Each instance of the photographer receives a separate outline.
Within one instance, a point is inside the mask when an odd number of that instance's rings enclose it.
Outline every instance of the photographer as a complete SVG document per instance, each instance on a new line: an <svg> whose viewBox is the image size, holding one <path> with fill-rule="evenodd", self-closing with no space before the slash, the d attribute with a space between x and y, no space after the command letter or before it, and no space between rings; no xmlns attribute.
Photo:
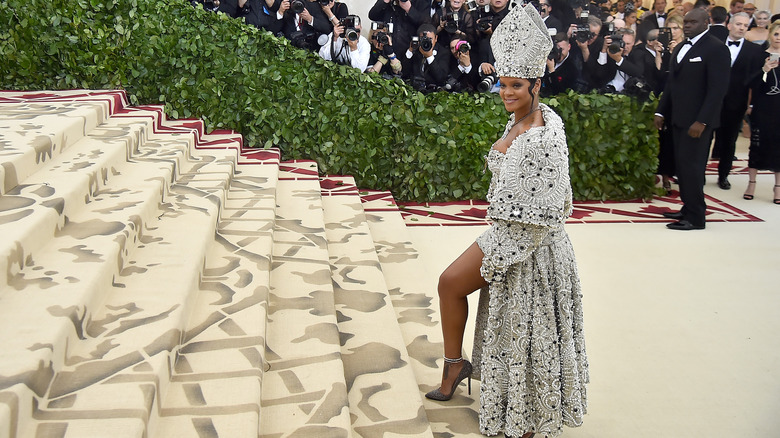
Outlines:
<svg viewBox="0 0 780 438"><path fill-rule="evenodd" d="M494 85L497 81L497 77L494 77L495 73L494 65L495 61L490 44L490 39L494 30L509 12L509 0L490 0L490 6L489 11L485 12L484 9L476 19L477 35L476 51L479 58L479 73L482 78L490 81L492 78ZM477 87L482 90L489 84L486 81L485 86ZM490 89L494 88L491 85Z"/></svg>
<svg viewBox="0 0 780 438"><path fill-rule="evenodd" d="M635 41L635 35L633 31L629 29L621 29L605 37L600 53L598 54L596 71L595 75L597 88L605 93L620 93L624 91L625 85L630 77L641 77L643 73L641 67L636 65L628 58L633 48Z"/></svg>
<svg viewBox="0 0 780 438"><path fill-rule="evenodd" d="M444 86L447 79L449 63L447 53L437 43L436 28L431 24L426 23L420 26L417 33L417 40L413 39L410 43L409 49L406 53L406 58L410 60L411 68L410 77L413 87L419 91L431 91Z"/></svg>
<svg viewBox="0 0 780 438"><path fill-rule="evenodd" d="M393 39L394 45L402 50L408 47L412 38L415 34L418 27L422 24L429 21L431 16L427 15L427 4L422 0L377 0L368 13L369 19L375 22L381 22L393 25ZM408 59L404 56L400 56L403 74L406 78L411 70L411 66Z"/></svg>
<svg viewBox="0 0 780 438"><path fill-rule="evenodd" d="M371 54L369 60L369 66L366 72L376 72L387 78L400 76L402 72L402 65L394 51L392 35L392 25L378 22L372 23L372 29L369 40L372 46Z"/></svg>
<svg viewBox="0 0 780 438"><path fill-rule="evenodd" d="M464 6L465 0L449 0L449 5L444 8L439 10L432 18L432 23L437 29L437 34L439 38L439 43L443 46L448 46L453 39L463 39L469 42L470 46L476 42L476 32L474 19Z"/></svg>
<svg viewBox="0 0 780 438"><path fill-rule="evenodd" d="M327 42L319 49L319 54L323 59L335 62L342 65L349 65L363 72L368 67L371 50L371 46L367 39L360 34L362 28L360 22L360 17L353 15L349 15L334 26L333 32L328 35Z"/></svg>
<svg viewBox="0 0 780 438"><path fill-rule="evenodd" d="M473 89L476 85L479 77L477 73L477 69L473 66L470 53L471 49L470 43L464 40L456 39L452 39L449 44L450 52L452 56L450 60L449 73L445 86L448 91L456 92Z"/></svg>
<svg viewBox="0 0 780 438"><path fill-rule="evenodd" d="M282 21L282 31L287 38L297 47L309 50L316 51L319 49L318 38L322 35L328 35L331 31L331 24L317 1L303 0L283 0L280 5L277 14L277 18Z"/></svg>
<svg viewBox="0 0 780 438"><path fill-rule="evenodd" d="M246 24L254 26L260 29L264 29L273 32L279 28L276 25L276 19L270 8L274 5L274 0L238 0L239 16L244 18Z"/></svg>
<svg viewBox="0 0 780 438"><path fill-rule="evenodd" d="M576 65L582 66L581 71L582 82L584 84L582 92L586 92L596 87L597 81L594 76L596 69L596 58L598 58L598 52L602 48L604 39L600 35L602 27L602 21L597 17L591 16L586 12L581 12L580 18L575 23L571 25L568 31L571 47L570 55L575 61Z"/></svg>
<svg viewBox="0 0 780 438"><path fill-rule="evenodd" d="M554 29L556 33L563 32L564 28L562 22L557 18L551 14L552 10L551 0L539 0L540 10L540 15L544 21L545 25L548 29Z"/></svg>
<svg viewBox="0 0 780 438"><path fill-rule="evenodd" d="M571 44L566 33L560 32L553 39L554 44L553 49L547 60L547 70L543 78L543 85L542 92L545 97L559 94L564 92L570 88L578 92L581 87L581 66L577 65L575 60L570 56Z"/></svg>

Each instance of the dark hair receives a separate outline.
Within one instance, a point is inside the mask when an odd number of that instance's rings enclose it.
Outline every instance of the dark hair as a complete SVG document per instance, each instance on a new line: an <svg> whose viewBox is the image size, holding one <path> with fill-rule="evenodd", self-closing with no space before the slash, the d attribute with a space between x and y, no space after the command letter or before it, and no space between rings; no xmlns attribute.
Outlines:
<svg viewBox="0 0 780 438"><path fill-rule="evenodd" d="M423 23L425 24L420 25L417 30L417 36L421 35L426 32L430 32L436 34L437 29L436 28L433 24L427 23Z"/></svg>
<svg viewBox="0 0 780 438"><path fill-rule="evenodd" d="M715 6L710 11L710 18L714 24L721 24L726 22L729 16L728 12L725 7L719 6Z"/></svg>
<svg viewBox="0 0 780 438"><path fill-rule="evenodd" d="M711 3L710 2L709 0L696 0L695 5L694 3L694 8L703 8L705 9L709 7Z"/></svg>

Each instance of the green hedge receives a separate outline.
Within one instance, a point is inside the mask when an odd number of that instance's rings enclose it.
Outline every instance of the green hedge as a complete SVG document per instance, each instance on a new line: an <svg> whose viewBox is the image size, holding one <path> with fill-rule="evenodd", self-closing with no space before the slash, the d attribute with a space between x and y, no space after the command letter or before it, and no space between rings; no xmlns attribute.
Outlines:
<svg viewBox="0 0 780 438"><path fill-rule="evenodd" d="M229 128L243 133L247 144L261 147L280 146L285 159L315 159L323 173L353 175L361 188L390 189L398 199L422 201L483 198L490 178L482 172L485 152L502 131L508 115L496 95L434 93L426 95L415 92L401 81L384 79L321 60L316 55L294 48L286 41L244 25L240 21L192 7L180 0L8 0L0 3L0 89L124 88L134 104L164 103L170 117L203 118L208 129ZM624 96L568 95L546 100L565 119L571 155L572 183L576 199L618 199L647 198L654 193L657 141L651 125L654 103L643 104Z"/></svg>

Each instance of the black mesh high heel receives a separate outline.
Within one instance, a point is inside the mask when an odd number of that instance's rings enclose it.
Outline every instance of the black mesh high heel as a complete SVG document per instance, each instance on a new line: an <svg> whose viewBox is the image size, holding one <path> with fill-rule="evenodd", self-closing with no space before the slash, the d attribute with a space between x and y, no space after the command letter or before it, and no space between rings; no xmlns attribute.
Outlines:
<svg viewBox="0 0 780 438"><path fill-rule="evenodd" d="M441 387L427 393L425 397L429 399L440 401L447 401L451 399L457 387L464 379L468 378L468 394L471 395L471 376L473 369L472 364L468 361L461 358L456 360L445 358L444 373L444 378L446 379L450 364L463 362L464 364L460 372L452 386L449 395L446 395L441 392Z"/></svg>

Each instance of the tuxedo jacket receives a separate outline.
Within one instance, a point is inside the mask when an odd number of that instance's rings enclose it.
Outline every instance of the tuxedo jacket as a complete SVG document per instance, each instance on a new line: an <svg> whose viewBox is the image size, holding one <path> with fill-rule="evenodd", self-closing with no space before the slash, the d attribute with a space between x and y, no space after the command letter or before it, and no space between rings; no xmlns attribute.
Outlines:
<svg viewBox="0 0 780 438"><path fill-rule="evenodd" d="M758 44L743 40L739 53L731 69L728 89L724 100L723 109L742 112L747 109L748 99L748 92L751 80L762 67L765 59L764 52Z"/></svg>
<svg viewBox="0 0 780 438"><path fill-rule="evenodd" d="M726 40L729 34L728 28L724 25L710 25L708 33L718 38L721 42L725 43Z"/></svg>
<svg viewBox="0 0 780 438"><path fill-rule="evenodd" d="M313 25L309 25L308 22L303 21L300 26L302 32L308 35L313 34L321 35L322 34L329 34L333 29L331 23L323 11L319 4L308 0L304 0L305 9L310 13L313 18ZM289 39L296 30L296 14L289 9L284 15L282 19L282 30L285 36Z"/></svg>
<svg viewBox="0 0 780 438"><path fill-rule="evenodd" d="M663 115L672 126L686 129L697 121L706 124L708 128L714 129L719 126L720 112L729 83L730 57L729 50L717 38L705 33L688 51L681 61L677 62L677 55L685 44L678 44L671 56L671 65L665 88L658 105L657 112Z"/></svg>
<svg viewBox="0 0 780 438"><path fill-rule="evenodd" d="M629 77L641 77L643 73L641 67L635 64L632 61L629 56L624 56L619 67L613 59L607 55L607 59L606 64L602 65L597 62L593 63L594 75L592 78L597 88L602 88L615 78L618 71L625 73ZM592 53L590 56L598 58L600 52Z"/></svg>
<svg viewBox="0 0 780 438"><path fill-rule="evenodd" d="M543 80L543 91L545 96L551 96L559 94L569 89L576 90L581 79L580 69L577 65L575 59L570 55L555 71L545 73Z"/></svg>
<svg viewBox="0 0 780 438"><path fill-rule="evenodd" d="M556 33L565 31L569 28L564 28L563 23L559 19L552 15L550 15L543 21L548 29L555 29Z"/></svg>
<svg viewBox="0 0 780 438"><path fill-rule="evenodd" d="M443 48L440 44L435 44L434 49L435 53L433 62L429 64L426 59L419 50L415 52L411 60L412 71L410 75L411 79L424 79L425 85L434 85L443 86L446 82L449 71L449 59L452 57L448 49Z"/></svg>
<svg viewBox="0 0 780 438"><path fill-rule="evenodd" d="M660 94L662 90L662 84L664 80L664 73L656 67L655 60L655 55L649 52L643 42L634 46L628 57L632 64L638 67L641 72L640 76L651 88L654 93Z"/></svg>

